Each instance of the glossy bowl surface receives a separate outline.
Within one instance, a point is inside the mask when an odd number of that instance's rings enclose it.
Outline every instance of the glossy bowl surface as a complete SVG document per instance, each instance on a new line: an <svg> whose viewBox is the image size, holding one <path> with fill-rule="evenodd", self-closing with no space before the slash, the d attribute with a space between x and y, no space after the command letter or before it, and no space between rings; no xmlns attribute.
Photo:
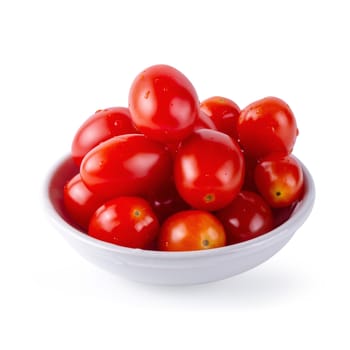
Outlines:
<svg viewBox="0 0 350 350"><path fill-rule="evenodd" d="M68 243L85 259L103 269L136 281L155 284L179 285L205 283L225 279L253 268L267 260L280 250L290 239L311 213L315 198L315 189L312 177L306 167L302 164L305 181L305 192L303 198L294 209L288 220L270 232L249 241L229 246L202 251L172 252L150 251L123 247L100 241L88 236L73 224L65 212L63 204L63 186L78 170L71 158L67 156L54 164L47 177L44 193L45 209L53 225Z"/></svg>

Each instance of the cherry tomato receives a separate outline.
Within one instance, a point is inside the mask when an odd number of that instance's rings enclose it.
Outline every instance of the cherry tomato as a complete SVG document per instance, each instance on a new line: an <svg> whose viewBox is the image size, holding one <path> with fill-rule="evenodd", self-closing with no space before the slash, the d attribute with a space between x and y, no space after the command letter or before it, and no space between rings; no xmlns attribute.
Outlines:
<svg viewBox="0 0 350 350"><path fill-rule="evenodd" d="M185 210L190 209L189 205L185 202L179 194L177 190L173 181L169 181L169 183L162 188L146 196L146 198L151 205L158 218L161 223L167 218L173 214L177 212Z"/></svg>
<svg viewBox="0 0 350 350"><path fill-rule="evenodd" d="M133 122L140 131L152 139L166 143L170 143L175 141L179 141L186 137L192 132L194 125L199 113L199 103L196 91L191 83L181 72L170 66L166 65L156 65L148 68L139 74L133 82L129 92L129 106Z"/></svg>
<svg viewBox="0 0 350 350"><path fill-rule="evenodd" d="M284 223L285 221L289 219L289 218L293 212L298 203L298 201L295 201L290 205L286 207L274 208L272 208L272 210L274 221L274 227L277 227Z"/></svg>
<svg viewBox="0 0 350 350"><path fill-rule="evenodd" d="M91 150L83 159L80 170L82 179L88 188L92 191L111 198L123 195L140 195L157 189L172 176L172 161L171 156L164 146L151 140L140 134L129 134L125 135L116 136L102 143Z"/></svg>
<svg viewBox="0 0 350 350"><path fill-rule="evenodd" d="M218 212L217 215L221 222L223 223L227 237L228 244L232 244L242 242L259 236L273 229L273 216L270 208L263 198L254 192L242 191L238 195L229 205Z"/></svg>
<svg viewBox="0 0 350 350"><path fill-rule="evenodd" d="M199 114L198 118L197 118L194 126L194 130L205 129L210 129L217 130L217 128L214 123L212 119L203 111L200 111Z"/></svg>
<svg viewBox="0 0 350 350"><path fill-rule="evenodd" d="M99 110L83 123L76 133L72 143L72 156L77 165L80 166L82 160L85 154L100 143L114 136L138 132L133 124L131 120L130 114L128 109L123 107L115 107L102 110Z"/></svg>
<svg viewBox="0 0 350 350"><path fill-rule="evenodd" d="M243 187L243 189L248 191L257 192L256 184L255 183L254 174L256 166L258 163L257 159L255 158L245 156L243 152L245 163L245 177Z"/></svg>
<svg viewBox="0 0 350 350"><path fill-rule="evenodd" d="M207 116L204 112L200 111L199 116L196 120L195 124L194 125L194 130L207 129L217 130L216 129L216 127L212 120ZM174 158L180 146L182 141L177 141L175 142L166 144L167 148L171 153Z"/></svg>
<svg viewBox="0 0 350 350"><path fill-rule="evenodd" d="M107 202L97 209L91 219L88 231L89 235L100 240L115 244L132 248L144 248L150 245L157 235L159 228L159 224L156 216L147 201L138 197L126 197L115 198Z"/></svg>
<svg viewBox="0 0 350 350"><path fill-rule="evenodd" d="M213 215L205 211L195 210L187 210L174 214L165 221L161 228L158 240L158 249L165 251L177 251L200 250L221 247L226 244L226 237L224 229L219 220Z"/></svg>
<svg viewBox="0 0 350 350"><path fill-rule="evenodd" d="M207 129L195 130L192 135L183 142L177 153L174 163L174 177L176 186L182 198L194 208L205 210L217 210L229 204L239 192L243 183L244 177L244 161L242 153L237 143L229 136L218 131Z"/></svg>
<svg viewBox="0 0 350 350"><path fill-rule="evenodd" d="M70 217L74 220L74 222L84 229L88 229L89 222L91 217L98 207L100 207L107 199L96 194L91 192L86 186L81 179L80 174L76 174L70 181L68 181L64 187L64 202L65 208Z"/></svg>
<svg viewBox="0 0 350 350"><path fill-rule="evenodd" d="M297 159L291 155L288 156L272 155L262 159L256 167L254 175L256 185L259 191L271 207L283 207L291 205L295 201L300 198L303 188L303 171Z"/></svg>
<svg viewBox="0 0 350 350"><path fill-rule="evenodd" d="M240 112L240 109L237 104L233 101L227 98L219 96L213 96L201 102L200 105L201 110L205 112L211 119L214 123L218 131L220 131L232 137L236 140L238 139L237 124Z"/></svg>
<svg viewBox="0 0 350 350"><path fill-rule="evenodd" d="M281 99L274 97L267 97L254 102L242 110L239 117L237 126L240 144L247 156L258 158L266 156L273 153L291 154L298 132L295 118L293 113L289 106Z"/></svg>

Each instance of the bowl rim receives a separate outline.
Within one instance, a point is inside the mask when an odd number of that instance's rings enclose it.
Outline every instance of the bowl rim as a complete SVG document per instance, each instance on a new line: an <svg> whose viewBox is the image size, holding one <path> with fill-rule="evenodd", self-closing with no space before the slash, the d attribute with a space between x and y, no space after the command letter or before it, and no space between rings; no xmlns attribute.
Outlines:
<svg viewBox="0 0 350 350"><path fill-rule="evenodd" d="M51 180L61 166L70 159L70 155L67 154L52 164L46 175L44 184L43 199L44 209L47 215L56 228L70 234L72 238L94 247L116 253L125 256L130 256L144 258L155 258L163 260L192 259L207 257L221 256L231 254L243 254L246 252L273 244L277 240L281 240L285 239L284 234L291 230L296 231L305 221L311 212L315 201L315 186L313 178L310 172L300 159L293 155L300 163L303 170L305 189L303 200L299 202L288 220L272 230L260 236L247 241L222 247L205 250L179 251L174 251L170 252L166 251L147 250L136 248L131 248L117 245L99 240L90 236L71 225L63 219L56 210L50 197Z"/></svg>

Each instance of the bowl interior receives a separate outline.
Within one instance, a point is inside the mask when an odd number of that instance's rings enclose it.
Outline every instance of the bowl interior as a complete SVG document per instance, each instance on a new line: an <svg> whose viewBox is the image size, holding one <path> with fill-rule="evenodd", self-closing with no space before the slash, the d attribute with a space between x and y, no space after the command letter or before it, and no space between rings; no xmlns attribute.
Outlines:
<svg viewBox="0 0 350 350"><path fill-rule="evenodd" d="M66 156L59 161L53 168L48 178L45 190L45 194L48 207L51 207L50 215L55 217L55 219L60 221L66 228L71 229L72 234L81 235L82 239L102 245L111 249L122 249L124 252L129 250L130 252L141 251L140 249L135 249L117 246L105 242L99 241L85 234L80 227L76 225L66 212L63 203L63 188L67 181L79 172L79 169L70 156ZM303 196L299 202L293 206L288 208L278 209L275 214L280 225L273 230L266 234L251 240L234 245L235 248L244 247L250 244L254 244L276 235L280 232L296 225L300 226L304 221L311 211L315 197L315 190L313 180L307 169L301 162L305 179L305 188ZM187 253L198 254L212 254L207 252L219 250L224 250L229 246L225 247L202 251L182 252L172 252L171 255L177 254L182 255ZM150 252L169 255L169 252L150 251L142 251L146 254Z"/></svg>
<svg viewBox="0 0 350 350"><path fill-rule="evenodd" d="M115 274L121 275L129 279L144 283L175 285L181 285L205 283L227 278L251 269L267 260L282 248L290 239L296 231L303 223L311 212L315 197L314 183L310 174L306 167L302 164L305 177L305 189L303 198L294 207L278 211L279 219L284 222L270 232L248 241L219 248L204 250L177 252L169 252L128 248L101 241L89 236L78 227L74 223L66 213L63 202L63 188L67 181L80 171L70 156L66 156L54 165L47 179L44 192L45 208L50 219L53 224L71 246L83 257L88 261L101 268Z"/></svg>

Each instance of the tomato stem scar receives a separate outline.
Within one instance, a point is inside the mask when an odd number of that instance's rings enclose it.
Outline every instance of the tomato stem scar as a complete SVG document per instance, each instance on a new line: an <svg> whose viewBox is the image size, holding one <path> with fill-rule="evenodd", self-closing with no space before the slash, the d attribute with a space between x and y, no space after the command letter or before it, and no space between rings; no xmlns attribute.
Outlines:
<svg viewBox="0 0 350 350"><path fill-rule="evenodd" d="M141 211L137 209L136 208L133 212L133 214L136 218L137 217L141 216Z"/></svg>
<svg viewBox="0 0 350 350"><path fill-rule="evenodd" d="M215 199L215 195L211 193L209 193L205 195L204 198L205 203L209 203L214 201Z"/></svg>

